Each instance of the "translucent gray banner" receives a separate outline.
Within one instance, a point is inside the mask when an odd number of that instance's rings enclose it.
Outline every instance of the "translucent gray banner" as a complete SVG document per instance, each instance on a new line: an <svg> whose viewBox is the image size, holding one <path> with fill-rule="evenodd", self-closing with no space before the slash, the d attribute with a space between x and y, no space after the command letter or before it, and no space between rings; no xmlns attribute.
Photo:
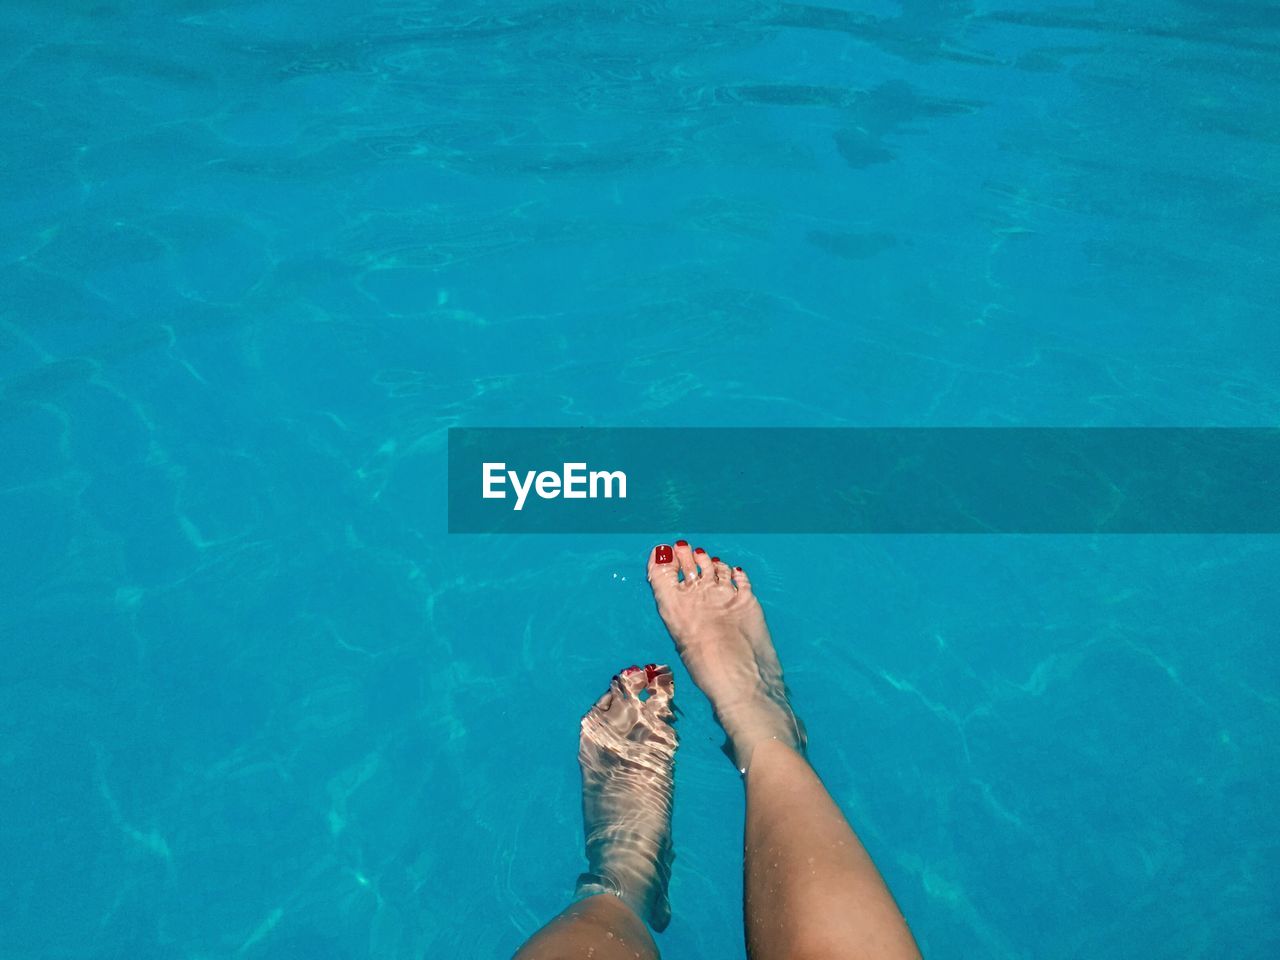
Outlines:
<svg viewBox="0 0 1280 960"><path fill-rule="evenodd" d="M453 533L626 533L672 531L790 533L1280 533L1280 428L1183 428L699 429L633 428L599 429L460 428L449 430L449 530Z"/></svg>

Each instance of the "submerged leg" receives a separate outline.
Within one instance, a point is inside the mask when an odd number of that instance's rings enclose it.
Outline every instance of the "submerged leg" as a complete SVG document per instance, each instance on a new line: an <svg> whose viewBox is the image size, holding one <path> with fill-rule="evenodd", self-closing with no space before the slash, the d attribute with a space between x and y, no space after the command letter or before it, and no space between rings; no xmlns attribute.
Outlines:
<svg viewBox="0 0 1280 960"><path fill-rule="evenodd" d="M756 960L781 960L785 958L918 958L920 954L903 917L869 855L806 760L791 746L773 740L757 745L746 773L745 920L749 956Z"/></svg>
<svg viewBox="0 0 1280 960"><path fill-rule="evenodd" d="M649 577L661 615L694 682L705 692L727 737L726 750L745 777L747 798L745 850L745 922L748 951L753 960L823 960L917 958L919 953L907 925L869 856L803 755L806 735L790 706L780 664L760 606L746 572L679 541L674 547L658 546L649 557Z"/></svg>
<svg viewBox="0 0 1280 960"><path fill-rule="evenodd" d="M673 857L670 828L676 736L672 724L673 681L669 668L650 665L644 668L632 667L620 674L582 720L579 756L583 783L583 810L588 870L578 878L578 900L538 932L516 954L517 960L565 960L589 957L596 960L651 960L659 955L646 921L656 930L665 929L670 917L666 891Z"/></svg>

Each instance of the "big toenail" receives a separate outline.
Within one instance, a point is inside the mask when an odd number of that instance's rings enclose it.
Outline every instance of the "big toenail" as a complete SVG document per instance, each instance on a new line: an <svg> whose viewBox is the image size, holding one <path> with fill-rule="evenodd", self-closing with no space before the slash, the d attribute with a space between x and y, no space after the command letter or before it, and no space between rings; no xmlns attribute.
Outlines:
<svg viewBox="0 0 1280 960"><path fill-rule="evenodd" d="M655 555L655 563L662 564L672 563L673 558L672 547L665 545L661 545L656 548Z"/></svg>

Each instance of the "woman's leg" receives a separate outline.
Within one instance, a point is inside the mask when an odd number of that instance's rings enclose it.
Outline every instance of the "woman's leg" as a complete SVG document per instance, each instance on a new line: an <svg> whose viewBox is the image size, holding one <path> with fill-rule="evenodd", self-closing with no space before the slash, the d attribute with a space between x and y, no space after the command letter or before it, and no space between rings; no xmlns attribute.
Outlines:
<svg viewBox="0 0 1280 960"><path fill-rule="evenodd" d="M673 856L670 829L676 735L672 725L673 682L669 668L651 665L624 670L582 720L579 756L583 786L583 811L588 871L578 878L579 899L533 936L516 954L517 960L656 960L659 953L645 922L660 932L671 917L666 894Z"/></svg>
<svg viewBox="0 0 1280 960"><path fill-rule="evenodd" d="M658 950L643 921L619 898L610 894L598 894L572 904L534 935L515 955L515 960L616 960L658 960Z"/></svg>
<svg viewBox="0 0 1280 960"><path fill-rule="evenodd" d="M916 958L920 955L905 921L871 859L809 764L790 745L768 740L755 747L746 776L745 910L748 953L755 960L810 958Z"/></svg>
<svg viewBox="0 0 1280 960"><path fill-rule="evenodd" d="M870 858L803 755L806 734L791 709L778 659L760 606L745 572L678 541L674 548L659 545L649 556L649 577L660 612L695 683L705 692L727 736L726 750L746 779L745 900L747 946L752 960L809 960L813 958L914 958L920 955L904 920Z"/></svg>

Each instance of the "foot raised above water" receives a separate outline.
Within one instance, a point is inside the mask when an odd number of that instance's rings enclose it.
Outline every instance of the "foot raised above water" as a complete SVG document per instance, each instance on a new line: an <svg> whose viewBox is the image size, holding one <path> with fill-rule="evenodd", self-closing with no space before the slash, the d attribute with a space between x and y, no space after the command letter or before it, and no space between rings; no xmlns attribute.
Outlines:
<svg viewBox="0 0 1280 960"><path fill-rule="evenodd" d="M740 771L746 773L754 747L764 740L777 739L802 752L806 741L803 728L790 706L780 664L759 602L745 571L678 540L674 547L660 545L649 555L648 576L659 612L692 679L707 696L727 737L725 749Z"/></svg>

